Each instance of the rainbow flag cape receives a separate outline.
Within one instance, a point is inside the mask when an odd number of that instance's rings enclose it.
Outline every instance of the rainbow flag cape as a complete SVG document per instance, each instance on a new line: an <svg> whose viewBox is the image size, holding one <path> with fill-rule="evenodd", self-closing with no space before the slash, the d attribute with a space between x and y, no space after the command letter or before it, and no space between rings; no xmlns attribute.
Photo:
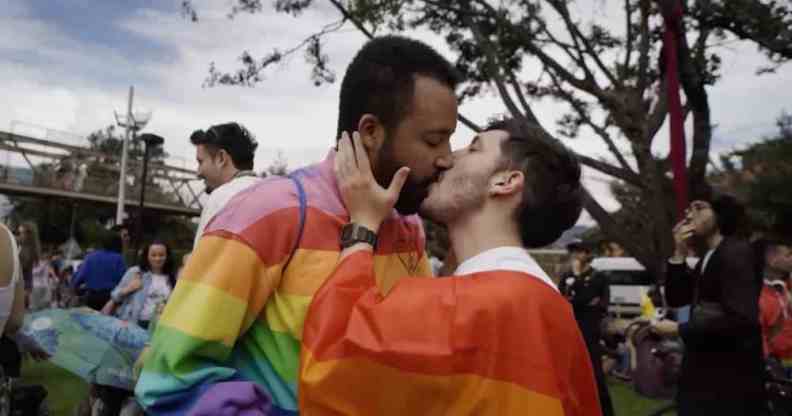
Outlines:
<svg viewBox="0 0 792 416"><path fill-rule="evenodd" d="M537 278L524 273L501 271L478 273L468 276L437 279L402 278L384 297L375 282L373 256L370 252L363 251L347 256L316 294L309 310L303 333L299 382L299 405L301 413L308 415L543 415L601 415L590 358L569 305L562 296Z"/></svg>

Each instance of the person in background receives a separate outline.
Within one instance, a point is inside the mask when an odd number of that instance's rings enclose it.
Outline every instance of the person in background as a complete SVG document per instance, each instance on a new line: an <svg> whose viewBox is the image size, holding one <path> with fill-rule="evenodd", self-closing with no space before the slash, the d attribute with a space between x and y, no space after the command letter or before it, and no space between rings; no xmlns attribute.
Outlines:
<svg viewBox="0 0 792 416"><path fill-rule="evenodd" d="M146 246L137 266L129 268L119 283L112 291L111 298L104 307L102 312L136 324L147 330L151 320L155 317L156 312L160 306L166 302L175 285L176 277L174 270L174 266L169 247L162 241L156 240Z"/></svg>
<svg viewBox="0 0 792 416"><path fill-rule="evenodd" d="M258 144L252 134L242 125L232 122L209 127L206 131L200 130L193 132L190 138L191 143L196 147L196 159L198 163L198 177L204 181L206 192L209 196L204 204L194 242L195 246L212 218L236 195L261 180L253 171L255 154Z"/></svg>
<svg viewBox="0 0 792 416"><path fill-rule="evenodd" d="M779 360L787 371L788 374L792 368L792 316L790 316L789 289L788 285L790 276L792 272L792 235L777 231L764 238L764 252L762 257L764 261L764 269L763 273L764 283L760 300L760 312L763 334L764 344L768 353Z"/></svg>
<svg viewBox="0 0 792 416"><path fill-rule="evenodd" d="M126 266L121 253L122 247L122 241L120 235L116 232L107 232L101 237L103 241L102 248L94 251L87 255L79 267L71 282L71 287L83 290L82 300L87 306L98 311L102 310L109 300L112 289L118 284L126 271Z"/></svg>
<svg viewBox="0 0 792 416"><path fill-rule="evenodd" d="M33 271L39 263L41 259L41 246L38 234L38 228L34 222L30 221L26 221L18 226L16 237L19 245L19 252L25 295L25 306L29 305L33 288Z"/></svg>
<svg viewBox="0 0 792 416"><path fill-rule="evenodd" d="M603 368L602 356L604 352L600 343L602 320L606 316L610 298L610 292L609 283L602 274L596 272L591 266L593 255L591 247L578 239L566 245L570 256L571 270L560 277L559 289L572 305L576 320L585 340L591 359L598 388L603 416L612 416L614 412Z"/></svg>
<svg viewBox="0 0 792 416"><path fill-rule="evenodd" d="M654 324L653 329L658 335L683 338L685 349L676 399L678 415L759 415L764 405L764 364L759 316L760 277L756 275L753 253L747 241L737 235L746 214L743 207L733 196L721 195L714 197L696 200L690 204L683 219L673 229L675 248L667 266L665 289L667 304L672 307L692 306L689 320L685 323L664 320ZM685 263L692 246L703 246L706 250L693 270Z"/></svg>

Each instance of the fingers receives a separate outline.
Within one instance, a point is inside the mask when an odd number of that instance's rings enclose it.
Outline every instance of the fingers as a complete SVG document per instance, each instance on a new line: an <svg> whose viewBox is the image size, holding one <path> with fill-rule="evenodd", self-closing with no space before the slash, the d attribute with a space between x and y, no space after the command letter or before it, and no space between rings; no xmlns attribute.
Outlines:
<svg viewBox="0 0 792 416"><path fill-rule="evenodd" d="M350 173L350 163L355 163L350 160L350 151L351 153L350 145L351 145L349 137L347 133L343 132L338 143L338 150L336 156L335 165L336 171L339 176L339 179L347 178Z"/></svg>
<svg viewBox="0 0 792 416"><path fill-rule="evenodd" d="M362 174L367 175L371 175L371 169L370 164L367 153L363 145L362 140L359 133L355 131L352 136L352 142L353 142L356 160L356 165Z"/></svg>
<svg viewBox="0 0 792 416"><path fill-rule="evenodd" d="M409 175L410 171L409 167L401 167L396 173L391 181L387 191L391 197L394 197L394 199L398 199L398 195L399 195Z"/></svg>

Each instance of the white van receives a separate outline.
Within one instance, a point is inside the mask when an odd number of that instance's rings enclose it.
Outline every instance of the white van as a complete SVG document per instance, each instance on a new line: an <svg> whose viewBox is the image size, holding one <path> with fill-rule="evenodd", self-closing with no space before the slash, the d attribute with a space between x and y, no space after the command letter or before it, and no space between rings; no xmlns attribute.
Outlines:
<svg viewBox="0 0 792 416"><path fill-rule="evenodd" d="M610 286L610 300L608 310L608 315L627 318L638 316L641 312L641 297L651 289L652 280L648 272L634 257L599 257L592 260L592 268L607 278Z"/></svg>

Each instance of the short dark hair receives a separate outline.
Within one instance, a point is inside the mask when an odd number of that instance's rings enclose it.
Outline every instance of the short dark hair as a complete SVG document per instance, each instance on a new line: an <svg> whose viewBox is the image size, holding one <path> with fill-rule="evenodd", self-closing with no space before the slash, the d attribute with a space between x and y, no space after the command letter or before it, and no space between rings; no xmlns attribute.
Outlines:
<svg viewBox="0 0 792 416"><path fill-rule="evenodd" d="M258 144L253 135L243 126L235 122L215 125L206 130L197 130L192 133L190 140L193 145L202 145L206 146L209 153L214 157L219 150L225 150L230 156L235 167L240 170L249 170L253 169L254 163L254 157Z"/></svg>
<svg viewBox="0 0 792 416"><path fill-rule="evenodd" d="M410 113L416 75L422 75L436 80L454 90L460 79L458 73L450 63L431 47L421 42L404 37L391 35L372 39L361 48L348 67L342 81L340 93L338 129L336 139L345 131L349 132L356 131L361 117L367 113L375 115L383 124L387 131L391 131Z"/></svg>
<svg viewBox="0 0 792 416"><path fill-rule="evenodd" d="M101 245L102 249L109 251L120 253L123 251L123 242L121 237L118 232L104 231L101 240Z"/></svg>
<svg viewBox="0 0 792 416"><path fill-rule="evenodd" d="M509 136L502 144L503 159L502 163L505 168L519 169L525 175L525 186L521 202L514 214L519 225L523 244L527 247L541 247L552 243L558 239L564 231L570 228L577 222L583 207L583 189L580 181L581 169L577 157L563 145L550 138L532 137L529 127L514 119L505 119L491 123L486 130L502 130L507 132Z"/></svg>
<svg viewBox="0 0 792 416"><path fill-rule="evenodd" d="M744 206L732 195L724 194L720 194L713 197L708 201L715 215L716 222L721 235L726 236L732 236L745 227L746 215Z"/></svg>

